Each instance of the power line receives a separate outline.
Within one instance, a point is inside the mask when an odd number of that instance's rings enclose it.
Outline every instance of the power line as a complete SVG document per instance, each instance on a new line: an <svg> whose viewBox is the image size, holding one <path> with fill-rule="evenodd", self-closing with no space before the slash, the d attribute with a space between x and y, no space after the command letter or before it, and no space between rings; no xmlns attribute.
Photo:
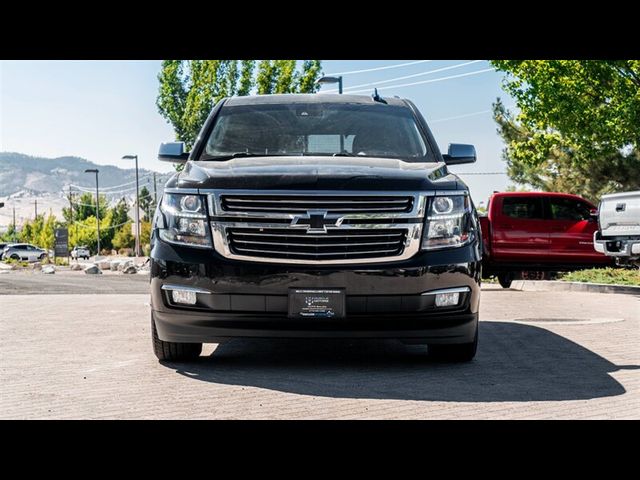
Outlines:
<svg viewBox="0 0 640 480"><path fill-rule="evenodd" d="M443 122L451 120L459 119L478 115L492 112L491 108L486 110L480 111L449 117L433 120L429 121L428 123L430 124Z"/></svg>
<svg viewBox="0 0 640 480"><path fill-rule="evenodd" d="M480 70L472 72L433 79L396 85L384 86L377 89L379 90L383 90L387 89L398 88L416 85L432 83L458 78L470 76L488 72L496 70L493 68L488 68L486 69ZM351 94L356 93L363 93L371 91L368 89L360 90L348 92Z"/></svg>
<svg viewBox="0 0 640 480"><path fill-rule="evenodd" d="M492 108L485 110L449 117L442 118L428 121L429 124L437 123L469 117L493 112ZM507 109L512 108L516 106L514 103L505 107Z"/></svg>
<svg viewBox="0 0 640 480"><path fill-rule="evenodd" d="M434 60L419 60L421 61L416 61L399 64L390 65L359 70L326 74L328 76L343 75L356 74L383 70L403 67L417 64L426 63Z"/></svg>
<svg viewBox="0 0 640 480"><path fill-rule="evenodd" d="M395 78L384 80L355 85L345 88L344 90L350 90L361 87L372 86L403 80L416 77L429 75L431 74L449 70L459 68L476 63L483 61L481 60L476 60L449 66L427 71ZM329 93L337 91L337 89L333 89L324 91L323 93Z"/></svg>
<svg viewBox="0 0 640 480"><path fill-rule="evenodd" d="M456 175L507 175L507 173L505 172L464 172L462 173L456 172Z"/></svg>

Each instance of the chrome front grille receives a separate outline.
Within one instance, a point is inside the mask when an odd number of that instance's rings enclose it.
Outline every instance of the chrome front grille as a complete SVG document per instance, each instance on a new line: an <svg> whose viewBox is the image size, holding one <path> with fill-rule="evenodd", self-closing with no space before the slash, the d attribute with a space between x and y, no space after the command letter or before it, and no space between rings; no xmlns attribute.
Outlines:
<svg viewBox="0 0 640 480"><path fill-rule="evenodd" d="M292 259L312 261L360 259L373 257L380 258L396 256L403 252L405 245L407 229L366 229L362 228L346 229L329 229L324 234L297 233L288 228L228 228L226 232L231 252L240 255L259 255L264 258L281 259Z"/></svg>
<svg viewBox="0 0 640 480"><path fill-rule="evenodd" d="M318 196L313 194L297 195L248 195L226 194L220 196L222 210L226 212L261 213L302 213L312 210L319 210L338 214L361 213L401 212L410 212L413 206L413 196L382 196L360 195Z"/></svg>
<svg viewBox="0 0 640 480"><path fill-rule="evenodd" d="M320 265L332 264L391 262L409 258L418 252L423 228L427 193L398 193L314 191L264 191L229 190L210 192L209 205L214 245L218 253L228 258L245 261Z"/></svg>

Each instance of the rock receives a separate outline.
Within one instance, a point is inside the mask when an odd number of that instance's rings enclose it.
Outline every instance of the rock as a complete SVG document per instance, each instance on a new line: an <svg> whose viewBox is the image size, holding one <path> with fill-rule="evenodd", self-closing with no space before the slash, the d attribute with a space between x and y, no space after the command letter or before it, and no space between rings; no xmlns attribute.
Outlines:
<svg viewBox="0 0 640 480"><path fill-rule="evenodd" d="M82 265L78 263L72 263L70 267L70 270L75 271L79 271L84 269L83 265Z"/></svg>
<svg viewBox="0 0 640 480"><path fill-rule="evenodd" d="M32 264L31 267L34 270L39 270L43 267L42 266L40 262L36 262Z"/></svg>
<svg viewBox="0 0 640 480"><path fill-rule="evenodd" d="M132 264L127 266L122 270L123 275L124 274L136 274L137 272L137 267L136 269L135 265Z"/></svg>
<svg viewBox="0 0 640 480"><path fill-rule="evenodd" d="M16 269L14 265L1 262L0 263L0 271L8 271Z"/></svg>
<svg viewBox="0 0 640 480"><path fill-rule="evenodd" d="M85 274L102 274L102 272L97 265L90 265L84 269Z"/></svg>
<svg viewBox="0 0 640 480"><path fill-rule="evenodd" d="M122 262L119 260L112 260L110 263L110 270L114 271L118 271L119 269L119 267Z"/></svg>
<svg viewBox="0 0 640 480"><path fill-rule="evenodd" d="M97 263L98 267L102 270L110 270L111 262L108 260L102 260Z"/></svg>
<svg viewBox="0 0 640 480"><path fill-rule="evenodd" d="M123 262L121 262L118 266L118 270L120 271L124 271L124 269L130 266L132 266L134 265L132 260L127 260Z"/></svg>
<svg viewBox="0 0 640 480"><path fill-rule="evenodd" d="M47 265L43 267L42 268L42 273L45 274L55 274L55 267L52 265Z"/></svg>

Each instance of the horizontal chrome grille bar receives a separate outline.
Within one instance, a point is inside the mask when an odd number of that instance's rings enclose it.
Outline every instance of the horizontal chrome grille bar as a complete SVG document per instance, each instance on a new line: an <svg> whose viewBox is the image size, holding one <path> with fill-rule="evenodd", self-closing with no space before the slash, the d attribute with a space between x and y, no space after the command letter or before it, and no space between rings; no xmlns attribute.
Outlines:
<svg viewBox="0 0 640 480"><path fill-rule="evenodd" d="M210 215L217 217L234 217L238 218L251 217L274 218L291 220L297 215L304 214L310 211L323 211L330 215L341 215L345 220L356 219L379 218L395 219L404 218L424 218L426 203L429 192L375 192L365 191L361 192L311 191L281 191L222 190L214 191L208 196Z"/></svg>
<svg viewBox="0 0 640 480"><path fill-rule="evenodd" d="M338 256L342 254L338 252L328 252L316 253L312 254L301 252L288 252L284 253L267 250L258 249L240 248L236 248L236 250L241 251L255 252L272 254L275 253L283 255L293 255L313 257L318 256ZM345 258L348 258L352 255L377 254L389 252L397 252L397 249L392 249L390 250L385 250L363 251L355 252L351 254L344 253Z"/></svg>
<svg viewBox="0 0 640 480"><path fill-rule="evenodd" d="M338 234L340 235L315 234L306 234L282 233L263 233L245 232L239 233L237 232L233 235L252 236L279 237L280 238L284 236L298 238L320 238L324 239L329 238L333 238L350 237L347 235ZM403 235L403 232L395 233L374 233L364 232L359 234L363 237L371 238L384 237L395 237Z"/></svg>
<svg viewBox="0 0 640 480"><path fill-rule="evenodd" d="M246 211L262 211L269 212L273 211L294 212L305 212L312 209L318 209L318 205L311 205L308 207L287 207L243 206L241 208L235 209L226 208L225 211L229 212ZM406 211L407 207L401 206L403 207L366 207L354 208L350 207L330 208L325 209L330 213L355 212L367 212Z"/></svg>
<svg viewBox="0 0 640 480"><path fill-rule="evenodd" d="M304 243L282 242L271 242L255 241L241 240L234 237L233 240L237 245L238 243L249 244L274 245L279 246L291 246L314 247L346 247L368 245L387 245L395 243L393 242L363 242L341 243L328 243L312 244Z"/></svg>

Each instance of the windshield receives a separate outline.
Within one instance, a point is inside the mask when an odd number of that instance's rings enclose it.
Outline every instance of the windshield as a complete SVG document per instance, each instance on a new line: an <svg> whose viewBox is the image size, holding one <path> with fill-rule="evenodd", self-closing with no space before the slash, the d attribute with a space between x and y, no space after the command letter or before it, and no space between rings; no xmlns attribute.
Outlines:
<svg viewBox="0 0 640 480"><path fill-rule="evenodd" d="M293 156L306 155L387 157L419 162L433 162L433 156L419 131L412 113L408 108L378 104L370 105L330 103L265 104L223 107L208 138L202 160L228 159L237 156L267 155L274 156Z"/></svg>

